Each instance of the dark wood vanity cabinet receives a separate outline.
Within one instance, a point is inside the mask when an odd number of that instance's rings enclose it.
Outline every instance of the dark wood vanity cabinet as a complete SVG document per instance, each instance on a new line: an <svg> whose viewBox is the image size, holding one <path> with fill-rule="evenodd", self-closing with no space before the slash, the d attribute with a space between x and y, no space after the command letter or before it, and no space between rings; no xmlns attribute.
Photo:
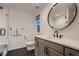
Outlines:
<svg viewBox="0 0 79 59"><path fill-rule="evenodd" d="M79 56L79 50L72 49L72 48L61 45L57 44L53 42L50 42L50 41L39 38L35 37L35 55L40 56Z"/></svg>
<svg viewBox="0 0 79 59"><path fill-rule="evenodd" d="M52 43L49 42L38 38L35 38L35 55L40 56L63 56L63 47L59 45Z"/></svg>
<svg viewBox="0 0 79 59"><path fill-rule="evenodd" d="M57 55L58 56L62 56L62 54L61 54L56 51L55 51L52 49L40 43L38 45L39 51L38 56L53 56L51 55L56 56Z"/></svg>

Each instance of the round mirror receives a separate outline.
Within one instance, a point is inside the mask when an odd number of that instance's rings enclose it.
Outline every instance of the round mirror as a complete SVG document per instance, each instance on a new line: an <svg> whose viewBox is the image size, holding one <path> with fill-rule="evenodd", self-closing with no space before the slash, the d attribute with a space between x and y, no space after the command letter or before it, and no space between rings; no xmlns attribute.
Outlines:
<svg viewBox="0 0 79 59"><path fill-rule="evenodd" d="M49 26L52 28L57 29L55 30L63 29L69 26L74 20L77 14L77 7L75 3L56 3L51 9L49 12L48 16L48 20L47 18Z"/></svg>

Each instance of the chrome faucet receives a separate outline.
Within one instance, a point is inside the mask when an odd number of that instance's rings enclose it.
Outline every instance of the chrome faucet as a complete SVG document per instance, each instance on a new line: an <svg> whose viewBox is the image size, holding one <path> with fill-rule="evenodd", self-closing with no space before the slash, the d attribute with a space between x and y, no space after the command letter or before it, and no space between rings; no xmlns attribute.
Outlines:
<svg viewBox="0 0 79 59"><path fill-rule="evenodd" d="M55 33L54 36L54 37L58 37L58 31L53 32Z"/></svg>
<svg viewBox="0 0 79 59"><path fill-rule="evenodd" d="M55 30L54 35L54 37L61 38L63 37L63 35L59 35L57 30L56 32Z"/></svg>

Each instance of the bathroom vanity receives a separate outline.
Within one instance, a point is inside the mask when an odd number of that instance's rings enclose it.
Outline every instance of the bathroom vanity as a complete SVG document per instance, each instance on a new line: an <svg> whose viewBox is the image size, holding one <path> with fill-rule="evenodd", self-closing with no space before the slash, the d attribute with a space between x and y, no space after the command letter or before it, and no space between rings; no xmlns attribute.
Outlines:
<svg viewBox="0 0 79 59"><path fill-rule="evenodd" d="M49 27L51 27L54 31L54 35L49 35L51 36L47 35L39 35L35 36L35 55L42 56L79 56L79 40L74 40L69 38L65 38L65 37L66 36L62 37L64 35L58 34L58 31L61 31L66 28L69 27L69 24L70 26L75 19L77 14L77 5L74 3L68 3L64 4L63 2L63 4L59 3L57 3L54 5L53 6L50 10L48 14L47 20Z"/></svg>
<svg viewBox="0 0 79 59"><path fill-rule="evenodd" d="M62 38L63 39L56 38L44 37L40 35L38 36L36 36L35 39L35 55L40 56L79 56L79 44L77 40L77 42L73 40L64 39Z"/></svg>

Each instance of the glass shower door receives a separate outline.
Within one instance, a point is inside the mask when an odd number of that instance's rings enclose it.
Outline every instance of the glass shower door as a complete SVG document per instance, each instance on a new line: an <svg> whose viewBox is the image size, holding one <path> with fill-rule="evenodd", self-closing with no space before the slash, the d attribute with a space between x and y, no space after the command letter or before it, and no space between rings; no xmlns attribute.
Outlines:
<svg viewBox="0 0 79 59"><path fill-rule="evenodd" d="M6 6L6 4L2 4L4 3L0 4L0 55L1 53L4 57L7 53L8 43L8 37L9 39L8 34L8 12Z"/></svg>

